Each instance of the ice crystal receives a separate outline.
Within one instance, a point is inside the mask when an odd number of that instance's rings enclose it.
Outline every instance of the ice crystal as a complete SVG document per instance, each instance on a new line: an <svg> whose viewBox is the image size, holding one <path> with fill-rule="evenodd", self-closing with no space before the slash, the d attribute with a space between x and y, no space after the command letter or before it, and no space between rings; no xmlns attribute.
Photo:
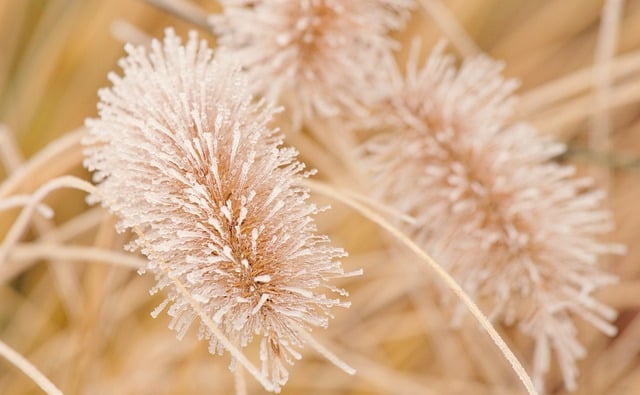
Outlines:
<svg viewBox="0 0 640 395"><path fill-rule="evenodd" d="M620 252L620 247L600 241L598 237L612 229L610 212L599 208L604 193L593 188L592 179L574 176L575 168L556 163L552 159L563 152L565 146L540 138L530 124L512 121L515 82L501 76L501 64L485 56L468 59L457 70L452 57L444 55L440 44L422 68L418 68L417 51L413 51L405 78L396 69L394 86L375 119L368 120L364 127L378 133L361 147L364 158L372 172L373 184L382 198L416 218L417 224L410 232L487 310L494 320L514 324L534 339L533 378L540 389L549 365L550 350L554 350L567 388L574 389L577 372L575 361L584 356L585 350L577 340L573 316L579 316L611 336L616 330L609 322L616 312L593 299L591 292L616 280L597 267L599 255Z"/></svg>
<svg viewBox="0 0 640 395"><path fill-rule="evenodd" d="M172 279L178 279L229 339L240 347L248 345L256 335L260 338L263 373L270 377L277 390L287 379L286 364L300 358L298 350L306 340L298 331L327 326L331 307L347 304L324 294L325 288L344 293L329 283L344 274L339 259L345 251L331 246L327 237L317 233L313 218L319 209L308 201L308 190L298 182L306 175L294 149L282 147L282 136L268 125L273 112L271 105L253 102L245 79L237 67L213 57L213 52L193 32L184 46L172 30L168 29L163 43L154 40L149 51L141 47L126 46L128 56L119 61L125 75L109 74L113 87L100 90L99 118L86 121L90 130L85 164L93 173L100 192L95 198L119 217L119 228L139 230L143 235L132 244L150 258L148 267L158 278L157 290L167 288L168 296L154 314L167 307L172 320L170 326L182 337L198 316L176 287ZM211 353L223 353L223 347L204 324L200 324L200 336L208 338Z"/></svg>
<svg viewBox="0 0 640 395"><path fill-rule="evenodd" d="M222 50L230 53L247 69L253 86L262 94L280 101L290 111L296 125L311 118L333 116L343 111L360 112L364 110L363 101L369 99L362 94L384 77L379 67L392 61L391 50L396 43L387 36L388 30L401 28L414 0L304 0L300 1L280 0L261 1L223 0L224 14L212 16L210 20L219 38L219 44Z"/></svg>

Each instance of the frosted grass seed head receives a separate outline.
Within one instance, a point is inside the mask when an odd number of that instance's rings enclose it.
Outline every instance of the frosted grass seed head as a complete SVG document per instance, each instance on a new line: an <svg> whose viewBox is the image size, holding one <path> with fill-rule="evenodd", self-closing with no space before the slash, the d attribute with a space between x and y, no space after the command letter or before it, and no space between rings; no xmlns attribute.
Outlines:
<svg viewBox="0 0 640 395"><path fill-rule="evenodd" d="M292 1L288 0L252 1L223 0L224 14L211 16L210 21L219 38L219 44L222 51L227 52L246 68L252 85L256 87L258 93L283 104L297 125L314 118L323 118L337 115L344 111L351 112L362 112L366 109L362 102L368 98L362 94L372 85L379 86L384 74L380 72L383 65L393 63L391 51L396 43L387 36L389 30L402 28L414 0L312 0Z"/></svg>
<svg viewBox="0 0 640 395"><path fill-rule="evenodd" d="M308 201L309 191L299 183L306 175L294 149L282 147L282 136L268 124L274 111L270 105L253 101L244 76L236 67L214 58L212 50L192 32L185 44L168 28L163 42L154 40L150 50L127 45L128 56L119 61L124 75L109 74L113 86L100 91L99 118L86 121L91 134L86 140L86 167L93 172L99 194L92 197L119 217L119 228L135 230L139 236L132 244L149 258L148 268L158 277L157 290L166 289L168 296L153 315L166 307L172 319L170 326L181 338L193 322L203 318L193 307L195 303L232 343L240 348L247 346L256 335L261 341L262 374L268 377L276 391L287 381L286 365L300 358L299 350L307 339L301 331L327 326L331 307L349 305L323 292L335 289L331 281L344 275L339 259L346 255L342 249L331 247L328 237L317 233L313 218L319 209ZM200 336L208 339L211 353L222 353L226 347L206 323L200 322Z"/></svg>
<svg viewBox="0 0 640 395"><path fill-rule="evenodd" d="M512 122L515 82L502 77L501 64L485 56L467 58L458 70L452 57L445 55L441 43L422 67L418 67L417 53L414 49L405 77L396 71L395 88L373 120L367 120L366 127L376 135L362 146L363 159L371 170L374 187L380 197L416 219L416 226L408 230L456 279L486 310L493 319L509 325L515 324L535 341L532 376L540 389L550 363L550 351L554 349L567 389L575 388L577 372L575 361L585 355L585 349L577 342L574 316L579 316L609 336L617 331L609 321L615 317L615 312L592 297L594 291L615 281L614 277L598 268L597 263L601 255L620 252L620 246L602 242L600 238L612 229L611 214L600 207L604 192L594 190L592 179L576 177L574 167L557 164L552 159L564 151L564 146L539 137L531 125L524 122Z"/></svg>

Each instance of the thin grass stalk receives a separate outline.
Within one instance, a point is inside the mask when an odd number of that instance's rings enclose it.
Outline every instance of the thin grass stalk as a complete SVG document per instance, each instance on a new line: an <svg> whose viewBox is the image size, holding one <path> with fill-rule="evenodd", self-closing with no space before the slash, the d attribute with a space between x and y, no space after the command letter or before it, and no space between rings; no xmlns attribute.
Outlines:
<svg viewBox="0 0 640 395"><path fill-rule="evenodd" d="M463 303L491 338L494 343L505 357L521 381L529 395L538 395L533 382L520 362L487 318L469 296L451 276L423 250L393 225L381 216L364 205L326 184L305 179L305 183L311 190L339 201L347 205L378 225L398 241L418 256L454 293Z"/></svg>
<svg viewBox="0 0 640 395"><path fill-rule="evenodd" d="M313 136L325 146L328 151L335 152L338 159L350 176L349 183L352 187L362 187L362 180L366 180L366 173L363 169L354 159L354 153L358 144L355 139L352 132L346 128L341 128L341 130L335 130L339 129L328 121L319 121L315 124L306 126Z"/></svg>
<svg viewBox="0 0 640 395"><path fill-rule="evenodd" d="M89 231L96 226L105 215L101 208L95 208L89 210L58 227L49 231L38 240L38 243L47 243L63 247L59 242L68 241L76 237ZM3 265L0 271L0 284L6 284L21 273L29 269L38 260L32 259L22 260L15 256L16 249L20 250L20 243L12 249L10 256L11 258Z"/></svg>
<svg viewBox="0 0 640 395"><path fill-rule="evenodd" d="M118 19L113 21L110 27L110 32L115 39L124 44L129 43L136 45L142 45L147 46L152 42L152 37L137 26L123 19Z"/></svg>
<svg viewBox="0 0 640 395"><path fill-rule="evenodd" d="M20 370L43 390L43 391L49 395L61 395L64 393L50 380L34 365L19 353L0 340L0 355L3 357Z"/></svg>
<svg viewBox="0 0 640 395"><path fill-rule="evenodd" d="M595 62L594 85L596 90L595 95L595 107L590 120L591 125L588 136L589 146L599 152L609 152L612 146L610 137L611 133L611 118L610 111L606 104L611 100L612 76L612 60L616 51L622 9L624 4L624 0L608 0L605 4L602 11L600 28L595 55ZM611 191L611 168L599 168L595 176L606 191Z"/></svg>
<svg viewBox="0 0 640 395"><path fill-rule="evenodd" d="M34 210L37 203L49 193L55 190L65 187L77 189L91 194L98 195L99 191L91 184L83 180L70 176L64 176L52 180L46 183L34 193L32 203L24 209L10 230L0 249L0 265L4 262L7 253L23 233ZM260 382L267 391L273 391L273 384L265 377L253 365L224 335L213 322L210 317L206 314L180 281L172 275L166 263L159 261L167 275L174 283L177 289L185 298L196 312L201 319L224 346L232 355L236 359ZM147 246L151 255L154 251L139 228L134 228L135 232Z"/></svg>
<svg viewBox="0 0 640 395"><path fill-rule="evenodd" d="M77 165L81 164L83 156L80 142L85 133L85 128L80 128L64 135L51 143L40 151L8 178L4 180L0 186L0 200L19 191L31 188L35 180L45 177L51 178L68 171Z"/></svg>
<svg viewBox="0 0 640 395"><path fill-rule="evenodd" d="M568 138L567 134L572 131L567 128L570 124L583 120L592 113L593 95L588 95L574 99L547 111L538 114L532 120L536 127L543 133L553 135L559 138ZM604 105L608 109L613 109L640 101L640 78L615 87L612 91L610 100Z"/></svg>
<svg viewBox="0 0 640 395"><path fill-rule="evenodd" d="M563 101L588 89L593 85L594 76L596 67L592 65L567 75L563 76L523 93L518 104L518 112L519 116L531 116L548 108L558 102ZM640 51L633 51L616 57L611 60L611 79L615 82L629 75L640 71Z"/></svg>
<svg viewBox="0 0 640 395"><path fill-rule="evenodd" d="M597 359L590 360L591 367L591 371L599 373L596 375L584 376L581 385L584 388L591 388L594 394L609 394L608 390L623 376L624 372L632 368L637 365L637 356L640 351L640 316L636 315L623 332L601 353Z"/></svg>
<svg viewBox="0 0 640 395"><path fill-rule="evenodd" d="M295 327L296 331L303 337L304 337L308 344L323 357L329 361L334 365L349 375L355 375L357 370L350 366L345 362L340 359L337 355L332 352L326 347L319 342L309 333L300 327Z"/></svg>
<svg viewBox="0 0 640 395"><path fill-rule="evenodd" d="M62 188L74 188L90 194L99 195L99 191L91 183L72 176L64 176L48 181L33 194L31 203L25 207L5 238L0 248L0 267L4 263L9 252L24 232L37 204L52 191ZM181 281L173 276L168 268L168 263L157 260L175 285L178 292L182 294L200 318L232 356L246 368L263 386L268 392L273 390L273 385L226 337L202 309L198 302L191 296ZM155 255L151 246L140 229L136 227L134 231L146 245L151 255Z"/></svg>
<svg viewBox="0 0 640 395"><path fill-rule="evenodd" d="M0 124L0 160L4 166L5 170L10 173L16 170L23 162L21 154L17 146L17 143L13 135L5 125Z"/></svg>
<svg viewBox="0 0 640 395"><path fill-rule="evenodd" d="M193 3L185 0L143 0L143 1L167 12L205 31L210 32L211 28L207 21L207 14L200 7Z"/></svg>
<svg viewBox="0 0 640 395"><path fill-rule="evenodd" d="M459 23L456 18L446 6L439 0L419 0L420 4L431 17L432 21L436 23L458 51L465 57L469 57L480 54L482 51Z"/></svg>
<svg viewBox="0 0 640 395"><path fill-rule="evenodd" d="M246 381L244 375L244 370L241 365L237 365L234 369L234 383L236 395L248 395Z"/></svg>
<svg viewBox="0 0 640 395"><path fill-rule="evenodd" d="M19 261L55 260L78 261L88 261L92 260L119 267L137 270L144 267L147 263L144 259L128 253L124 253L93 246L84 246L62 245L54 243L40 242L34 243L23 243L13 246L9 254L9 259Z"/></svg>
<svg viewBox="0 0 640 395"><path fill-rule="evenodd" d="M80 304L82 299L80 292L79 282L73 274L66 270L64 265L60 265L61 262L51 262L50 269L53 275L54 283L63 302L65 308L72 317L77 317L81 310ZM0 154L3 158L5 166L9 174L13 173L23 165L24 159L17 142L12 133L10 133L9 129L0 125ZM37 209L43 217L34 216L32 220L33 229L38 236L46 234L51 231L54 226L50 220L53 216L53 211L44 204L38 204ZM0 211L2 211L2 203L19 196L14 196L0 202ZM28 197L23 201L28 202Z"/></svg>
<svg viewBox="0 0 640 395"><path fill-rule="evenodd" d="M11 249L18 241L20 237L24 234L35 211L40 203L49 193L62 188L71 188L81 190L90 193L95 190L92 184L73 176L63 176L61 177L52 179L40 187L33 195L30 202L24 208L10 229L0 246L0 268L5 262L8 254Z"/></svg>
<svg viewBox="0 0 640 395"><path fill-rule="evenodd" d="M0 212L27 205L30 201L30 195L15 195L5 199L0 200ZM41 215L46 218L51 218L53 215L53 210L47 205L43 203L36 204L35 210Z"/></svg>
<svg viewBox="0 0 640 395"><path fill-rule="evenodd" d="M196 300L191 296L186 288L179 279L174 276L169 269L169 264L151 256L150 258L156 260L164 271L167 276L174 284L177 290L188 302L202 321L211 332L232 356L234 358L245 367L250 374L259 381L262 386L268 391L274 391L274 386L270 380L261 373L244 355L240 350L236 348L204 311ZM154 255L153 249L143 233L137 226L132 229L143 242L149 251L149 255ZM99 191L96 189L93 193L97 194Z"/></svg>

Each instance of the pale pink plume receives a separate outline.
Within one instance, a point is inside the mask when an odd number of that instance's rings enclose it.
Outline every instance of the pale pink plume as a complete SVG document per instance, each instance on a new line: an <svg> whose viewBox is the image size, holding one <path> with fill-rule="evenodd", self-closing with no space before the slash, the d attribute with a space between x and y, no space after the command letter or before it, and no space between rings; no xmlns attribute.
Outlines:
<svg viewBox="0 0 640 395"><path fill-rule="evenodd" d="M128 56L119 61L125 75L109 74L113 86L100 91L99 118L86 121L91 133L86 142L86 166L92 171L100 193L92 197L118 216L120 229L132 229L140 234L132 244L149 258L148 267L158 279L156 290L166 289L168 297L153 314L157 315L165 307L172 318L170 326L181 338L198 316L176 285L178 280L229 340L242 349L257 336L261 343L262 373L270 379L276 390L287 381L286 365L300 358L299 351L308 337L300 331L327 326L331 307L349 305L324 293L328 290L345 295L330 282L344 275L339 259L346 255L342 249L331 247L328 237L317 233L313 218L319 209L308 201L309 191L299 183L306 175L294 149L282 147L282 136L268 124L274 112L271 105L253 101L244 76L237 67L214 58L212 50L192 32L185 44L169 28L163 42L154 40L150 50L127 45ZM202 321L199 335L208 339L211 353L221 353L226 349Z"/></svg>
<svg viewBox="0 0 640 395"><path fill-rule="evenodd" d="M617 314L590 296L592 292L616 280L597 266L600 255L620 252L621 247L601 241L601 237L612 229L611 214L600 207L604 193L593 188L592 179L575 176L575 168L557 163L553 159L564 151L564 145L543 139L527 122L512 122L515 82L503 78L501 64L485 56L469 58L457 69L453 57L444 55L440 44L420 69L415 49L404 77L396 70L393 91L363 127L376 135L362 146L363 157L372 174L374 188L382 199L415 218L417 222L409 231L439 263L443 264L496 322L519 325L520 330L534 339L533 377L540 389L549 366L551 349L555 352L567 389L575 389L576 363L586 352L577 340L574 317L581 317L608 335L614 335L617 329L609 323Z"/></svg>
<svg viewBox="0 0 640 395"><path fill-rule="evenodd" d="M260 93L283 104L297 125L310 119L334 116L344 112L364 112L368 98L362 92L371 91L370 86L377 85L386 76L379 71L387 68L393 59L391 51L396 43L386 35L390 30L402 28L414 0L271 0L267 1L223 0L224 14L211 16L210 20L218 36L221 50L238 60L247 70L252 86Z"/></svg>

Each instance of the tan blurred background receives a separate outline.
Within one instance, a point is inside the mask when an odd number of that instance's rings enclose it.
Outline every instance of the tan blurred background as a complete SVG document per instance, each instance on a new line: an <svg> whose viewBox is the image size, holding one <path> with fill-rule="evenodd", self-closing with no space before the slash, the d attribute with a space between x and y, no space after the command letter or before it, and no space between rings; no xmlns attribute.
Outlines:
<svg viewBox="0 0 640 395"><path fill-rule="evenodd" d="M611 89L611 147L592 145L587 139L595 104L591 73L573 83L577 90L564 94L562 85L551 93L537 90L593 65L604 1L580 0L523 1L519 0L452 0L442 2L480 48L506 63L506 75L521 79L522 114L544 133L568 142L572 152L563 159L604 180L609 178L610 202L619 227L611 238L628 245L629 254L603 263L622 278L620 286L602 291L601 298L620 310L619 335L611 340L582 324L580 337L590 354L580 365L579 394L640 394L640 321L637 317L640 305L639 257L640 207L640 0L625 1L618 31L616 56L633 56ZM233 393L232 375L227 371L228 357L210 357L205 344L196 342L194 329L183 342L176 341L165 314L153 321L148 315L160 298L147 296L154 279L97 263L85 265L64 263L64 274L40 263L0 284L0 339L25 354L68 394L166 394ZM351 282L354 305L349 312L339 311L327 334L317 335L362 372L354 378L348 377L310 352L291 371L290 383L282 391L288 394L507 394L524 393L515 376L489 341L472 324L458 332L447 327L447 314L435 306L416 301L421 295L404 295L402 291L413 257L407 256L394 273L384 267L389 257L377 248L381 236L376 228L344 208L336 207L337 216L322 223L351 254L347 268L365 267L368 277ZM120 37L133 27L158 38L166 26L174 26L182 35L194 25L140 0L0 0L0 122L7 126L27 159L54 139L83 125L84 118L96 115L97 89L108 84L106 76L123 53ZM426 49L444 34L425 9L417 8L405 31L395 34L405 45L413 36L421 36ZM0 394L38 394L36 386L5 361L0 359ZM61 223L86 210L83 194L58 192L48 201L57 211L55 223ZM122 236L113 235L111 219L104 219L96 229L75 238L106 246L122 245ZM531 355L526 341L509 328L501 328L524 361ZM549 393L564 393L558 372L550 373ZM191 3L208 12L219 12L215 1L199 0ZM14 215L0 216L0 234L4 234ZM261 393L257 385L249 379L250 393ZM78 165L69 171L87 176ZM213 36L200 29L201 35L213 41ZM8 172L0 166L0 181ZM399 57L406 56L406 45Z"/></svg>

